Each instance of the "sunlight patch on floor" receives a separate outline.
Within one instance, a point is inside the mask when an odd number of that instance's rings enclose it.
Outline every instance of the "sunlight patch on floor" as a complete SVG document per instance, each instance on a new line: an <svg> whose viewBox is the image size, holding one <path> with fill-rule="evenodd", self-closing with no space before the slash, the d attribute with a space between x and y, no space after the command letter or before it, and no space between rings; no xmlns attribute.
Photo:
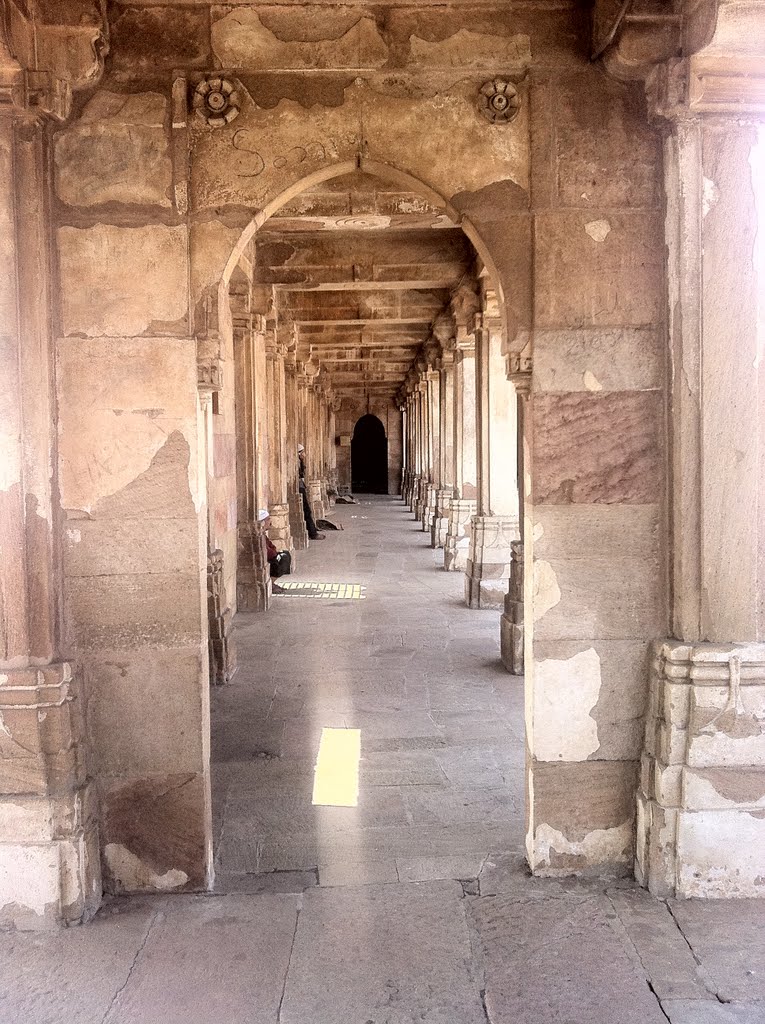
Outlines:
<svg viewBox="0 0 765 1024"><path fill-rule="evenodd" d="M366 596L366 587L358 584L323 582L287 581L280 584L280 589L289 596L297 596L334 599L350 599L363 600Z"/></svg>
<svg viewBox="0 0 765 1024"><path fill-rule="evenodd" d="M354 807L358 805L359 786L360 730L340 728L323 728L316 763L312 802L314 805L331 806Z"/></svg>

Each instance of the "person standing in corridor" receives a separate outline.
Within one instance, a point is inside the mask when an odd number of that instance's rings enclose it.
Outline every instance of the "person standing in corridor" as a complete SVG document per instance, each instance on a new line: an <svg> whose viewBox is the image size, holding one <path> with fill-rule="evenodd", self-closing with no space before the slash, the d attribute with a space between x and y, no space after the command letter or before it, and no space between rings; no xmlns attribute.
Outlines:
<svg viewBox="0 0 765 1024"><path fill-rule="evenodd" d="M302 444L298 444L299 482L299 489L302 497L304 516L308 535L311 540L325 539L325 534L318 532L308 498L305 480L305 449Z"/></svg>

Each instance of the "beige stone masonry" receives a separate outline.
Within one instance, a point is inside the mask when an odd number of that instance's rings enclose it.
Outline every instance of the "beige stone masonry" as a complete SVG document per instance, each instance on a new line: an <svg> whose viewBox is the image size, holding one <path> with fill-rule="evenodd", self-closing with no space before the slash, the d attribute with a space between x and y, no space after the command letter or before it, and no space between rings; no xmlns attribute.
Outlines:
<svg viewBox="0 0 765 1024"><path fill-rule="evenodd" d="M654 645L650 691L638 803L638 842L635 874L655 895L686 897L762 897L765 874L765 644L736 645L686 644L670 641Z"/></svg>
<svg viewBox="0 0 765 1024"><path fill-rule="evenodd" d="M467 564L471 538L470 524L477 511L477 501L470 499L452 498L449 504L447 530L444 545L444 568L448 571L465 571Z"/></svg>

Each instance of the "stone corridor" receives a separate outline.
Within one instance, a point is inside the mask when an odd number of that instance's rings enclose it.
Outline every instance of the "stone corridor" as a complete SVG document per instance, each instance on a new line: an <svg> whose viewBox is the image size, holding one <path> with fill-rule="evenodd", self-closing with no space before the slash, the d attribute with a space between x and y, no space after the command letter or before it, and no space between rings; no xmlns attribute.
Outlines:
<svg viewBox="0 0 765 1024"><path fill-rule="evenodd" d="M281 581L358 584L361 596L352 600L276 595L268 615L239 614L236 635L240 667L231 685L213 690L213 802L216 821L218 887L239 890L247 874L272 871L318 871L320 885L476 877L489 854L523 851L523 683L505 671L499 660L497 612L469 610L462 600L462 576L443 571L443 552L430 548L427 536L398 498L364 496L359 505L336 506L333 519L344 528L298 554L298 573ZM321 732L324 727L361 730L359 808L311 807L313 773Z"/></svg>
<svg viewBox="0 0 765 1024"><path fill-rule="evenodd" d="M358 585L361 597L345 599L276 595L269 616L240 614L235 631L240 667L231 685L214 691L213 742L217 891L209 895L136 896L109 899L91 926L48 933L6 933L0 937L0 1022L6 1024L415 1024L764 1024L765 1016L765 907L761 901L659 901L627 879L531 879L523 861L522 683L499 668L495 611L469 611L460 600L460 577L443 571L424 534L398 498L362 498L357 506L337 507L333 519L345 528L300 554L298 571L288 582ZM358 808L312 807L311 784L320 734L324 726L362 730Z"/></svg>

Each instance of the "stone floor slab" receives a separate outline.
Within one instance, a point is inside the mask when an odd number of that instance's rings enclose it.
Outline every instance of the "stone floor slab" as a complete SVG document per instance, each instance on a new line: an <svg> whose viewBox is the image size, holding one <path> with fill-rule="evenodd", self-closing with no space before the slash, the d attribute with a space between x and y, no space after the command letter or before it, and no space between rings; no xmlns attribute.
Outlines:
<svg viewBox="0 0 765 1024"><path fill-rule="evenodd" d="M471 918L485 964L486 1005L490 1024L549 1024L554 1021L569 1024L666 1024L666 1019L649 987L639 961L612 924L616 916L604 894L584 891L543 899L521 892L469 900Z"/></svg>
<svg viewBox="0 0 765 1024"><path fill-rule="evenodd" d="M756 1000L765 1003L765 900L742 899L736 900L699 900L667 901L672 913L705 970L717 995L726 1002L750 1002Z"/></svg>
<svg viewBox="0 0 765 1024"><path fill-rule="evenodd" d="M252 897L231 895L177 898L158 901L153 924L137 958L128 982L118 995L102 1024L146 1024L154 1021L173 1024L274 1024L283 992L302 897L282 895Z"/></svg>
<svg viewBox="0 0 765 1024"><path fill-rule="evenodd" d="M457 883L440 882L417 885L393 885L311 891L305 895L281 1016L281 1024L408 1024L415 1021L430 1024L486 1024L478 983L470 966L470 940L465 918L461 887Z"/></svg>

